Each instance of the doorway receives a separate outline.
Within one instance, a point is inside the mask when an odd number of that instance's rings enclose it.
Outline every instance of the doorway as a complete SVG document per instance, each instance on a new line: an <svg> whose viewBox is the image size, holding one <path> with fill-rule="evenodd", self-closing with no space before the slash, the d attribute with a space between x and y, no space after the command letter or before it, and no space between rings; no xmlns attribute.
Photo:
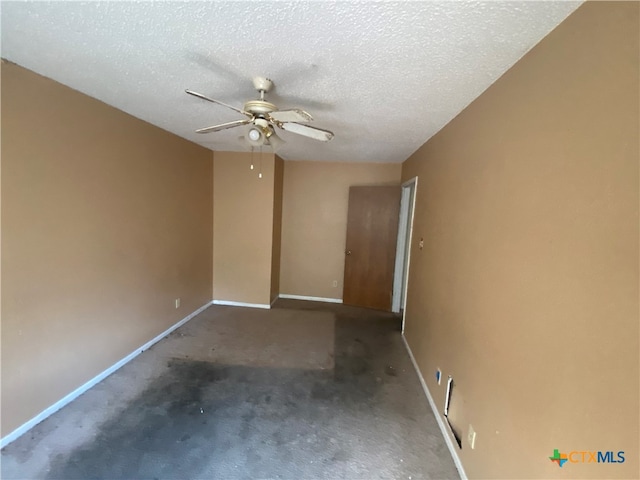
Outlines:
<svg viewBox="0 0 640 480"><path fill-rule="evenodd" d="M403 312L403 332L404 330L404 311L406 303L406 290L408 285L410 256L416 193L417 183L417 177L415 177L402 184L397 241L393 288L392 311L395 313Z"/></svg>
<svg viewBox="0 0 640 480"><path fill-rule="evenodd" d="M392 306L394 274L401 189L397 186L351 186L349 192L343 299L343 303L350 305L381 310L390 311Z"/></svg>

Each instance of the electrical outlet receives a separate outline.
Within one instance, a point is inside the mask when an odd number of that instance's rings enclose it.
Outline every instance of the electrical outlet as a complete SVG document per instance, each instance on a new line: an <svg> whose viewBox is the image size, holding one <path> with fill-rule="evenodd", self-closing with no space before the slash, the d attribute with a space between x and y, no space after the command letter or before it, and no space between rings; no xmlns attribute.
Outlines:
<svg viewBox="0 0 640 480"><path fill-rule="evenodd" d="M437 384L439 385L441 384L441 380L442 374L440 369L438 367L436 371L436 376Z"/></svg>
<svg viewBox="0 0 640 480"><path fill-rule="evenodd" d="M175 307L176 309L180 307L181 303L181 299L180 298L176 298L178 299L175 299Z"/></svg>
<svg viewBox="0 0 640 480"><path fill-rule="evenodd" d="M476 433L473 428L472 425L469 425L467 440L472 450L473 449L475 448Z"/></svg>
<svg viewBox="0 0 640 480"><path fill-rule="evenodd" d="M332 283L332 285L334 288L338 286L338 281L336 280L335 279Z"/></svg>

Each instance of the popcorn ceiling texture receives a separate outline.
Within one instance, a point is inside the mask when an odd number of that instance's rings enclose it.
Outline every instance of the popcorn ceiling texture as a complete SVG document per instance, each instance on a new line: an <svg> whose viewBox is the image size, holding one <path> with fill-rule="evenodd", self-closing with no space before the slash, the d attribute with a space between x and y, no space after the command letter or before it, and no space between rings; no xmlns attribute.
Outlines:
<svg viewBox="0 0 640 480"><path fill-rule="evenodd" d="M335 131L336 137L326 144L282 131L277 132L288 143L277 153L285 159L344 161L402 162L462 110L577 7L581 2L288 2L122 2L102 1L85 3L67 2L1 2L2 57L64 84L162 128L211 149L241 151L249 148L239 139L241 128L203 135L194 133L195 129L240 118L232 111L184 94L185 87L236 106L255 96L250 77L260 75L271 77L277 88L266 98L282 108L301 107L316 117L312 125Z"/></svg>

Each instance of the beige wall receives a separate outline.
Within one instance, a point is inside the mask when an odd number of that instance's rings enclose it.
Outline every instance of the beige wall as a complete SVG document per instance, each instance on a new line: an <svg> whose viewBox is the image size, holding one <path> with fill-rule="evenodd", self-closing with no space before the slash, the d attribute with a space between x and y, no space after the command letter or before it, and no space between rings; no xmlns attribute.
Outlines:
<svg viewBox="0 0 640 480"><path fill-rule="evenodd" d="M11 64L2 64L2 84L2 432L4 436L204 304L211 300L212 182L212 153L206 150L50 80ZM174 308L174 299L181 298L181 308Z"/></svg>
<svg viewBox="0 0 640 480"><path fill-rule="evenodd" d="M638 478L639 370L638 250L639 4L588 3L581 7L437 135L416 152L403 166L403 179L419 175L406 320L406 336L438 406L443 407L445 388L434 383L436 367L455 378L457 394L462 398L463 439L471 422L477 433L476 450L466 447L459 453L470 478ZM566 453L576 450L626 451L624 464L568 464L561 469L547 458L556 449ZM422 252L416 248L421 236L425 243Z"/></svg>
<svg viewBox="0 0 640 480"><path fill-rule="evenodd" d="M268 305L271 300L271 283L273 228L275 159L273 154L264 153L262 159L262 170L263 178L258 178L259 154L255 155L256 169L250 170L251 154L239 152L214 152L214 237L213 248L214 266L213 295L216 300Z"/></svg>
<svg viewBox="0 0 640 480"><path fill-rule="evenodd" d="M274 174L273 216L272 249L271 280L271 291L270 293L271 301L276 300L280 292L280 274L281 252L282 207L283 197L283 185L284 163L280 157L275 155Z"/></svg>
<svg viewBox="0 0 640 480"><path fill-rule="evenodd" d="M353 185L396 185L400 184L401 164L312 162L308 161L284 161L284 179L280 292L286 294L342 299L344 261L349 187ZM338 283L336 288L331 284L335 279Z"/></svg>

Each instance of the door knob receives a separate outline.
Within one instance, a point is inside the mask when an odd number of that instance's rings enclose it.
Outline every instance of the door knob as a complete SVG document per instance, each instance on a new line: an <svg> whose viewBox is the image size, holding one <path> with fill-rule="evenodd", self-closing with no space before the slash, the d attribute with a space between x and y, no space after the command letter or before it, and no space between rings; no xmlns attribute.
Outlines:
<svg viewBox="0 0 640 480"><path fill-rule="evenodd" d="M348 250L344 253L347 255L351 255L351 250Z"/></svg>

